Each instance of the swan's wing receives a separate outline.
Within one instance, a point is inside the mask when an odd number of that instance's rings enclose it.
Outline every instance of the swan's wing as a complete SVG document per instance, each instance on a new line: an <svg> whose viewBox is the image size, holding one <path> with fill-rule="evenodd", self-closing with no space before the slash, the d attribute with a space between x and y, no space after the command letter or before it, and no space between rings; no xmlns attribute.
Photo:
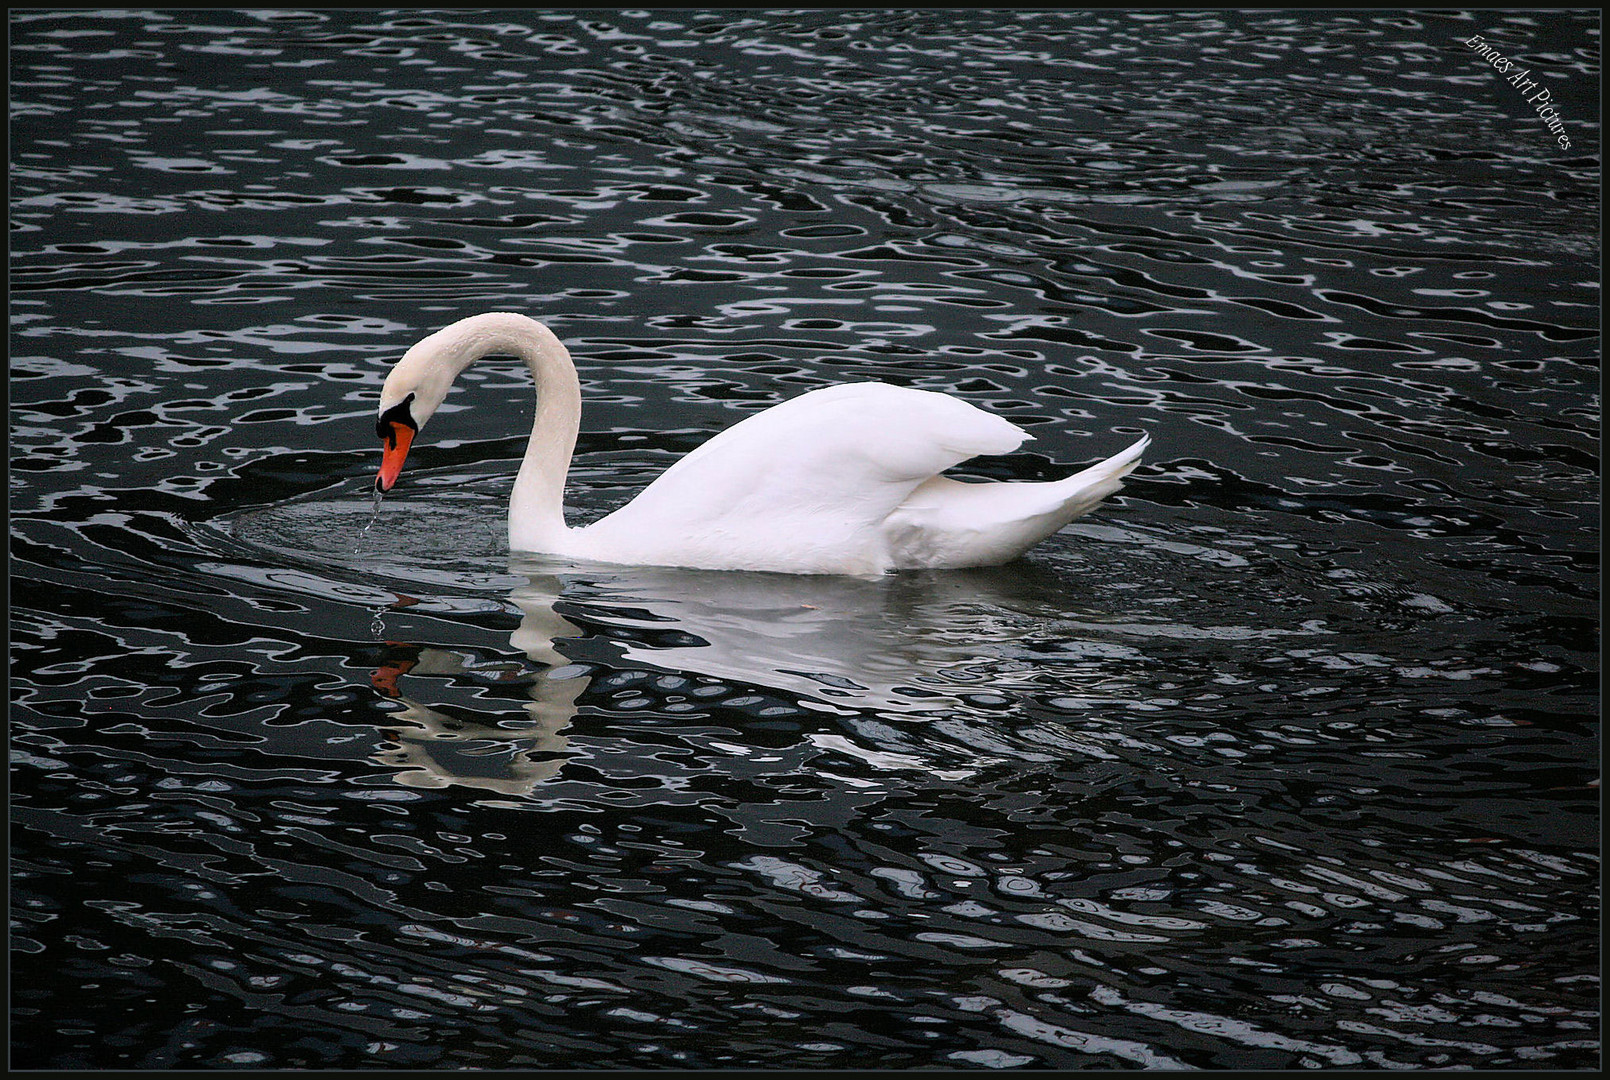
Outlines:
<svg viewBox="0 0 1610 1080"><path fill-rule="evenodd" d="M753 415L714 437L673 465L629 504L584 531L608 550L624 554L638 536L661 547L674 537L703 538L729 549L746 543L840 549L858 539L877 541L882 523L917 486L943 470L975 456L1011 452L1030 436L1011 423L944 394L863 382L818 389Z"/></svg>
<svg viewBox="0 0 1610 1080"><path fill-rule="evenodd" d="M1012 560L1034 544L1090 510L1122 486L1122 479L1136 467L1151 438L1144 436L1126 450L1060 481L965 483L936 475L918 486L889 517L886 527L890 556L896 566L937 568L996 565Z"/></svg>

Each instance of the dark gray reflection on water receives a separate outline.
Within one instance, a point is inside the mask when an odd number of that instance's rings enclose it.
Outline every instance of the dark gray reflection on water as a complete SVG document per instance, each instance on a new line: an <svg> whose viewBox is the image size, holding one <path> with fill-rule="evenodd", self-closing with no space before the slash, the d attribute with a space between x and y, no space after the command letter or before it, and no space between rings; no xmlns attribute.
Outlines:
<svg viewBox="0 0 1610 1080"><path fill-rule="evenodd" d="M24 1068L995 1068L1589 1068L1599 1061L1597 739L1598 25L1586 13L645 12L61 12L12 14L11 645L13 1064ZM507 556L501 517L532 409L524 368L491 362L466 375L370 529L374 404L386 367L416 338L465 314L506 307L544 319L577 356L587 401L569 499L578 522L607 512L714 430L812 386L869 377L956 394L1035 433L1024 452L967 466L975 477L1042 480L1104 455L1123 434L1151 433L1154 449L1118 498L1007 568L862 580L587 566ZM1506 81L1460 42L1479 32L1550 81L1574 146L1560 153Z"/></svg>

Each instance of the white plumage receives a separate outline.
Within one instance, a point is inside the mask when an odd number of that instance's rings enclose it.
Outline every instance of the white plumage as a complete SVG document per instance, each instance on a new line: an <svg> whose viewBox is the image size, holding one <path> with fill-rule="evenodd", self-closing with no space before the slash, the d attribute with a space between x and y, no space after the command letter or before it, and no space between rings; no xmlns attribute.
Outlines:
<svg viewBox="0 0 1610 1080"><path fill-rule="evenodd" d="M516 313L487 313L462 320L426 338L407 352L387 378L380 403L381 432L390 442L376 487L387 491L396 478L414 431L424 426L461 370L486 354L521 356L536 378L538 406L530 442L510 499L510 549L617 563L802 573L876 574L892 569L985 566L1007 562L1117 490L1148 444L1148 436L1097 465L1060 481L965 483L938 474L977 455L1008 453L1032 437L1012 423L943 394L870 382L820 388L746 418L675 462L631 502L591 525L570 529L563 520L563 486L579 425L580 385L566 349L544 325Z"/></svg>

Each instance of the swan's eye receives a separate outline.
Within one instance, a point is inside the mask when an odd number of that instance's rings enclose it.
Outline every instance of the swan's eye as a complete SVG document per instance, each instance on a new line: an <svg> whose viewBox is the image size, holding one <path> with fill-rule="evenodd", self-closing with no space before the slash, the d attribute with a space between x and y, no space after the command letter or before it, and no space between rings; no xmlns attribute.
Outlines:
<svg viewBox="0 0 1610 1080"><path fill-rule="evenodd" d="M383 440L395 444L394 424L401 424L417 432L419 426L412 417L409 407L414 400L414 394L410 393L404 400L379 415L376 424L377 435Z"/></svg>

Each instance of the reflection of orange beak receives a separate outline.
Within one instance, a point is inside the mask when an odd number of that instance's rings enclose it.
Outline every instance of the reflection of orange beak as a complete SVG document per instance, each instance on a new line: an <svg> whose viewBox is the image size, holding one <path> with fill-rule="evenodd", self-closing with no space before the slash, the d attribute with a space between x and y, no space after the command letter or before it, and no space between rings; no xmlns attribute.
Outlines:
<svg viewBox="0 0 1610 1080"><path fill-rule="evenodd" d="M391 421L386 435L382 461L376 481L376 488L381 492L389 491L395 483L401 471L411 443L416 433L414 427L395 421Z"/></svg>
<svg viewBox="0 0 1610 1080"><path fill-rule="evenodd" d="M386 644L405 654L411 652L412 656L384 660L371 676L371 685L379 692L389 698L401 697L397 681L418 663L418 646L411 646L406 643L388 642Z"/></svg>

